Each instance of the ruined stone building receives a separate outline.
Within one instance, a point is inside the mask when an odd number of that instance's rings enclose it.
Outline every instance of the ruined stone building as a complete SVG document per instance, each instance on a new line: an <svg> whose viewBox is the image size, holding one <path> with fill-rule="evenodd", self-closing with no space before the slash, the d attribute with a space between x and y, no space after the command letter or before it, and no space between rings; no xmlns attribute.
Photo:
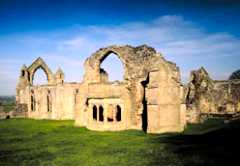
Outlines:
<svg viewBox="0 0 240 166"><path fill-rule="evenodd" d="M188 84L185 88L185 94L187 110L186 114L186 118L188 122L194 123L198 123L205 118L209 116L232 116L240 114L240 71L234 72L229 78L229 80L212 80L207 72L203 67L199 69L191 72L190 78L190 82Z"/></svg>
<svg viewBox="0 0 240 166"><path fill-rule="evenodd" d="M175 132L183 131L185 123L185 105L183 102L183 87L180 81L180 72L177 66L173 63L166 60L152 48L145 45L137 47L132 46L113 46L102 48L87 58L84 64L85 72L83 81L78 83L68 83L64 81L64 72L60 69L54 74L44 61L40 57L36 60L28 67L24 65L21 69L21 73L16 91L16 99L18 106L27 109L27 118L42 119L75 119L75 126L85 126L90 129L95 130L110 130L115 131L119 130L132 129L144 130L150 133ZM111 53L115 54L122 62L124 69L124 81L110 82L108 79L108 73L99 67L105 58ZM33 85L34 74L39 68L43 69L47 76L48 83L46 85L36 86Z"/></svg>
<svg viewBox="0 0 240 166"><path fill-rule="evenodd" d="M239 80L221 81L215 81L211 79L206 71L202 68L191 73L191 79L188 85L183 86L180 79L180 73L179 69L175 64L164 59L162 55L158 53L152 48L145 45L137 47L127 46L112 46L100 49L87 58L84 64L85 72L82 82L76 83L68 83L64 81L64 73L60 68L55 74L40 57L27 67L23 65L16 90L16 99L18 110L23 110L27 112L25 117L37 119L54 119L58 120L67 119L74 119L76 126L84 126L90 129L103 131L107 130L114 131L130 129L144 130L150 133L177 132L183 131L187 122L198 122L203 113L236 112L240 110ZM112 53L116 55L123 64L124 72L124 77L123 81L109 81L107 71L101 68L101 63ZM39 68L43 69L47 76L48 83L45 85L37 86L33 85L34 74Z"/></svg>

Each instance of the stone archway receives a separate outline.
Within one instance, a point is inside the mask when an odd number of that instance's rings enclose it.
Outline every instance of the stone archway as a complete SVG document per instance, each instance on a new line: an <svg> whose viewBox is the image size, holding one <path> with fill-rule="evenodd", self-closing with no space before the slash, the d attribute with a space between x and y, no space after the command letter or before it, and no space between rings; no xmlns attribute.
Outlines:
<svg viewBox="0 0 240 166"><path fill-rule="evenodd" d="M39 57L39 58L32 63L28 68L28 73L30 74L28 74L30 85L33 85L33 81L35 72L39 69L41 68L43 70L47 77L48 84L52 84L54 82L54 78L52 72L45 62L44 62L42 58Z"/></svg>
<svg viewBox="0 0 240 166"><path fill-rule="evenodd" d="M32 76L32 83L31 81L32 86L34 86L47 85L49 81L47 80L49 80L48 75L47 75L45 70L40 66L40 67L36 69Z"/></svg>
<svg viewBox="0 0 240 166"><path fill-rule="evenodd" d="M128 69L127 65L128 63L126 59L127 57L122 51L122 50L117 47L110 47L98 51L86 60L84 65L85 69L84 82L101 82L101 74L108 74L103 70L101 68L101 63L111 54L112 54L116 55L119 60L121 61L123 68L124 74L123 72L124 81L128 76Z"/></svg>
<svg viewBox="0 0 240 166"><path fill-rule="evenodd" d="M122 82L124 79L124 65L123 61L120 57L119 55L112 51L108 51L100 60L100 68L101 82L116 82L114 81Z"/></svg>
<svg viewBox="0 0 240 166"><path fill-rule="evenodd" d="M125 60L124 59L121 55L122 54L117 51L115 51L111 49L110 49L108 50L107 50L104 52L103 53L100 57L99 55L98 61L99 59L100 64L111 54L115 54L120 60L123 64L125 64Z"/></svg>

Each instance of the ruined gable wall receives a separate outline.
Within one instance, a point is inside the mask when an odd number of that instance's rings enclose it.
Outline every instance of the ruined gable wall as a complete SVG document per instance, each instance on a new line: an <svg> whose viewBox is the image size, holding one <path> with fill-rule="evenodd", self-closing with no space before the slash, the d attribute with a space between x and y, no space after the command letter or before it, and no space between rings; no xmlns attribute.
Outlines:
<svg viewBox="0 0 240 166"><path fill-rule="evenodd" d="M17 94L16 95L17 108L27 112L27 117L37 119L74 119L75 115L75 92L79 85L76 83L64 83L64 74L60 68L54 75L45 62L40 58L38 58L28 67L24 65L21 70L18 85L16 89ZM33 79L35 72L41 67L45 73L47 77L48 81L47 85L35 86L33 84Z"/></svg>

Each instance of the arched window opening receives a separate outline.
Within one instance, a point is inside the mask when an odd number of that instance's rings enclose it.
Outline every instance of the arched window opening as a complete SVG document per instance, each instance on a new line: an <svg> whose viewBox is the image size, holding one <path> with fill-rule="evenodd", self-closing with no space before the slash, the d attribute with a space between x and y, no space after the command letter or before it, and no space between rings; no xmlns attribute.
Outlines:
<svg viewBox="0 0 240 166"><path fill-rule="evenodd" d="M124 78L124 70L123 65L121 61L117 56L115 53L110 53L102 62L100 68L104 70L104 72L105 70L108 76L108 80L109 82L118 81L122 81Z"/></svg>
<svg viewBox="0 0 240 166"><path fill-rule="evenodd" d="M31 95L31 111L35 111L34 102L34 97L35 96Z"/></svg>
<svg viewBox="0 0 240 166"><path fill-rule="evenodd" d="M36 107L35 108L36 104L34 94L33 90L32 92L31 90L31 111L35 111L35 109Z"/></svg>
<svg viewBox="0 0 240 166"><path fill-rule="evenodd" d="M77 102L77 97L79 90L77 88L75 91L75 98L74 101L76 105Z"/></svg>
<svg viewBox="0 0 240 166"><path fill-rule="evenodd" d="M29 83L31 81L30 78L30 74L27 70L28 78Z"/></svg>
<svg viewBox="0 0 240 166"><path fill-rule="evenodd" d="M52 99L50 90L49 89L47 96L47 111L50 112L52 111Z"/></svg>
<svg viewBox="0 0 240 166"><path fill-rule="evenodd" d="M24 77L25 75L25 71L23 69L21 72L21 76Z"/></svg>
<svg viewBox="0 0 240 166"><path fill-rule="evenodd" d="M93 107L93 120L97 120L97 108L95 104Z"/></svg>
<svg viewBox="0 0 240 166"><path fill-rule="evenodd" d="M33 79L32 77L33 81L33 85L42 85L47 84L47 76L43 69L40 67L40 69L39 67L33 75Z"/></svg>
<svg viewBox="0 0 240 166"><path fill-rule="evenodd" d="M109 122L113 122L115 117L114 118L115 114L114 105L113 104L109 104L108 106L107 115L107 121Z"/></svg>
<svg viewBox="0 0 240 166"><path fill-rule="evenodd" d="M104 121L104 110L102 106L100 106L99 109L99 121Z"/></svg>
<svg viewBox="0 0 240 166"><path fill-rule="evenodd" d="M142 86L141 88L143 88L143 95L142 102L143 106L142 115L142 127L143 131L145 131L146 133L148 126L148 117L147 104L148 102L146 96L146 90L149 84L149 80L151 75L152 74L154 73L150 73L149 75L148 73L146 80L145 80L141 82Z"/></svg>
<svg viewBox="0 0 240 166"><path fill-rule="evenodd" d="M118 104L117 107L116 119L117 121L121 121L121 108Z"/></svg>

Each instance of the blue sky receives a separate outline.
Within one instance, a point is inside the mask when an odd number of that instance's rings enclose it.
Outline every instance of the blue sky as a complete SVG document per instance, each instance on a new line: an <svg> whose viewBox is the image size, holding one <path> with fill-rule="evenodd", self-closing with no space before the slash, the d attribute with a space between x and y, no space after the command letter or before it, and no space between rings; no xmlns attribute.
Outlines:
<svg viewBox="0 0 240 166"><path fill-rule="evenodd" d="M240 68L239 56L240 40L240 1L228 0L197 0L193 1L189 0L168 0L163 1L151 0L146 1L136 0L91 0L86 2L82 1L70 0L66 1L60 0L51 1L41 0L0 0L0 7L0 95L14 95L20 68L23 64L30 65L33 60L40 56L42 57L54 72L60 67L65 71L66 81L73 82L77 82L81 81L84 71L83 64L85 59L101 47L116 44L129 44L135 46L143 44L147 44L154 47L157 51L162 53L166 59L175 62L180 68L183 81L187 81L191 70L204 66L209 72L213 79L227 79L233 71ZM114 64L119 60L111 56L103 65L108 72L113 74L113 79L117 79L121 74L121 68Z"/></svg>

